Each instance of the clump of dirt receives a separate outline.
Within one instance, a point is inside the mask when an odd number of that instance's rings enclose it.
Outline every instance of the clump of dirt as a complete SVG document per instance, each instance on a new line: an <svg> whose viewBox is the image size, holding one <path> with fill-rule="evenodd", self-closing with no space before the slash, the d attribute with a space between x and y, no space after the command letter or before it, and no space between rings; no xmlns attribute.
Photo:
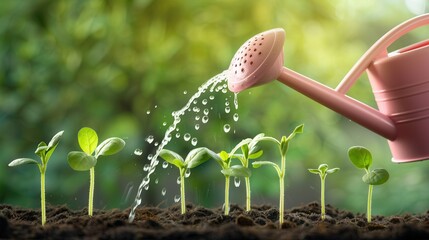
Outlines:
<svg viewBox="0 0 429 240"><path fill-rule="evenodd" d="M40 223L40 211L36 210L19 208L8 205L0 205L0 239L7 239L151 239L262 239L345 239L349 240L358 239L429 239L429 212L419 215L407 214L399 216L374 216L372 223L367 223L364 214L354 214L350 212L337 209L328 205L326 210L327 216L323 222L320 218L320 207L318 203L309 203L311 204L287 210L284 223L279 228L278 221L279 211L270 205L254 206L251 211L247 212L239 206L232 204L229 216L224 216L221 208L211 209L187 204L187 214L180 215L180 206L174 206L167 208L150 207L146 206L137 208L135 220L131 223L128 222L129 209L121 210L94 210L94 217L87 216L87 209L76 211L71 210L66 206L47 206L47 223L43 228Z"/></svg>

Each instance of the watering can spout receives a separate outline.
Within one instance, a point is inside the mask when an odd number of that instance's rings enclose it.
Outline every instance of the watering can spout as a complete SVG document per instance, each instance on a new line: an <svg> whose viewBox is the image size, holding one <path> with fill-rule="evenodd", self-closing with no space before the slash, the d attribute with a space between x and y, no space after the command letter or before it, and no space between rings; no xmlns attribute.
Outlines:
<svg viewBox="0 0 429 240"><path fill-rule="evenodd" d="M344 78L337 88L333 89L289 69L283 66L283 45L285 38L285 31L279 27L256 35L243 44L233 58L227 72L228 84L229 89L234 92L239 92L248 88L267 83L276 79L295 90L357 123L374 132L388 139L394 162L409 162L429 159L429 130L422 131L422 129L429 129L429 106L425 106L429 99L429 68L425 67L429 61L429 40L416 44L388 55L386 50L388 46L405 33L418 27L429 24L429 13L409 20L399 25L387 33L368 50ZM346 93L356 80L366 69L368 74L378 106L378 110L347 96Z"/></svg>

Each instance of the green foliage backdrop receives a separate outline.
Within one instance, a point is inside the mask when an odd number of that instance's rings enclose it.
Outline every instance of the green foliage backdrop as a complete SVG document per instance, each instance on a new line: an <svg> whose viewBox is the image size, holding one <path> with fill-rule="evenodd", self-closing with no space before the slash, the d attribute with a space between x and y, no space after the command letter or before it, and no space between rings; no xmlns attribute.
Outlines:
<svg viewBox="0 0 429 240"><path fill-rule="evenodd" d="M7 164L17 157L33 157L36 144L42 140L48 141L57 131L66 130L47 170L47 201L51 204L66 204L76 209L86 207L89 172L74 172L67 164L67 152L78 149L77 132L83 126L93 127L99 134L101 140L113 136L124 138L128 144L120 154L107 158L100 158L96 172L95 208L126 208L131 206L138 186L145 175L143 168L148 162L147 155L154 152L155 146L144 141L150 134L159 142L171 121L171 112L181 108L203 82L227 68L232 57L241 44L253 35L271 28L281 27L286 29L285 64L290 68L332 87L336 86L358 58L384 33L404 20L425 12L428 1L380 1L310 0L226 1L140 0L116 1L44 0L24 1L4 0L0 6L0 141L0 203L38 208L39 204L39 175L33 167L8 168ZM194 130L193 115L180 123L181 133L189 132L198 139L198 146L206 146L215 151L229 150L242 139L262 132L277 138L290 133L297 124L305 123L305 132L291 142L286 181L286 208L318 200L319 192L318 178L308 173L306 168L316 168L321 162L333 167L340 167L341 171L327 179L327 203L358 212L365 212L366 186L360 181L361 175L347 160L347 149L354 145L364 145L374 153L374 167L385 168L391 172L391 180L374 191L374 214L397 214L405 212L422 212L428 210L429 196L426 186L429 177L426 173L429 162L398 165L390 162L391 157L386 140L278 83L274 82L239 94L239 122L231 122L231 116L223 113L225 98L232 103L233 94L219 95L212 102L211 121L198 131ZM223 177L216 163L210 162L193 170L188 180L187 200L208 207L221 207L223 196ZM143 204L165 206L174 205L173 196L180 191L176 181L178 173L172 169L159 166L152 178L149 190L142 192ZM275 174L269 168L253 170L252 185L254 204L277 204L277 183ZM374 106L374 101L367 79L364 75L350 91L350 95ZM413 32L394 44L393 49L427 38L427 27ZM194 146L176 138L168 147L184 155ZM244 205L243 185L231 191L231 201ZM278 157L274 149L266 152L265 159L277 161ZM222 125L230 122L233 129L228 133L223 132ZM135 149L144 150L141 156L133 154ZM168 191L165 197L160 192L164 187Z"/></svg>

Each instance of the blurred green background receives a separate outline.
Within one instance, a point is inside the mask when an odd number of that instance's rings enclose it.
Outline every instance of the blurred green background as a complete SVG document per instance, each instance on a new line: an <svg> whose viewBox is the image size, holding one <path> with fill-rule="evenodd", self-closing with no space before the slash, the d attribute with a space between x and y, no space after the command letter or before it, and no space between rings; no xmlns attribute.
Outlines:
<svg viewBox="0 0 429 240"><path fill-rule="evenodd" d="M100 140L113 136L123 137L128 145L120 154L99 159L95 172L95 192L94 207L100 209L127 208L132 205L139 185L146 174L143 169L148 162L147 156L154 153L172 119L171 113L180 109L206 80L226 69L235 52L247 39L260 32L277 27L286 28L285 66L334 88L360 56L383 34L404 20L426 12L428 1L398 0L363 1L327 0L300 1L290 0L245 1L213 0L187 1L180 0L76 1L55 1L43 0L25 1L3 0L0 7L0 203L39 209L39 172L35 166L7 167L9 161L21 157L37 158L33 151L41 140L48 141L58 131L65 130L63 137L47 168L47 200L51 205L66 204L74 209L86 208L89 180L89 172L74 172L67 164L67 152L78 149L77 132L83 126L93 127L99 134ZM357 212L366 212L367 186L360 180L364 172L353 167L347 157L347 149L354 145L364 145L372 151L374 159L373 167L386 168L392 177L385 185L374 187L373 214L393 215L407 212L420 213L427 211L429 206L429 193L426 185L429 181L429 161L400 165L390 162L391 156L386 140L279 83L273 83L238 93L239 107L226 114L224 110L226 101L232 106L234 95L230 93L218 93L205 107L200 100L209 98L206 92L194 105L202 110L210 107L209 122L204 124L194 118L202 113L187 112L178 126L180 138L174 138L166 147L185 155L194 147L182 137L187 132L198 139L197 147L205 146L215 151L229 150L242 139L262 132L277 138L288 134L300 123L305 123L305 132L292 141L287 161L286 194L286 209L319 200L319 178L306 170L324 163L342 170L327 178L327 202L337 207ZM187 201L211 208L222 206L224 179L217 164L211 161L194 169L187 181ZM179 171L170 167L162 169L162 159L151 179L149 189L142 192L142 205L169 206L175 203L172 198L180 192L176 180ZM278 204L278 181L273 168L254 169L251 180L253 204ZM349 95L375 107L367 78L364 74L350 91ZM427 38L428 27L424 27L409 34L393 45L390 51ZM237 188L231 184L231 201L244 205L244 183ZM268 146L262 159L278 161L277 149ZM231 132L223 132L223 124L231 124ZM239 113L239 122L233 121L232 113ZM151 135L156 139L150 145L145 139ZM142 149L143 155L135 155L135 149ZM194 127L197 122L202 126L197 132ZM160 193L164 187L168 193L164 196Z"/></svg>

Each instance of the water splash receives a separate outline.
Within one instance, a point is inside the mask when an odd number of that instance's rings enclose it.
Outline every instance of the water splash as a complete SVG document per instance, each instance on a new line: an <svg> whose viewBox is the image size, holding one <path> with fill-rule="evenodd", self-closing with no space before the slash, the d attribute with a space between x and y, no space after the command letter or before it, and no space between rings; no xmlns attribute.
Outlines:
<svg viewBox="0 0 429 240"><path fill-rule="evenodd" d="M175 130L177 126L181 121L181 117L190 107L192 103L197 102L197 100L210 86L210 92L212 92L219 83L226 81L226 71L225 71L217 75L212 78L199 87L197 92L192 96L184 107L179 110L172 113L174 121L167 129L165 133L164 138L158 146L156 151L152 158L151 162L150 167L147 172L147 176L143 178L143 179L137 191L137 194L129 215L129 222L133 221L135 217L135 212L137 208L142 202L141 193L148 185L150 181L150 175L154 172L156 167L159 162L157 159L161 150L168 144L171 139L171 133ZM226 84L223 84L221 88L219 88L223 93L227 92ZM155 140L153 136L150 136L145 140L149 143L151 143ZM209 117L204 116L201 122L207 123ZM180 195L177 201L177 203L180 199ZM174 200L176 201L176 196ZM157 106L154 107L157 108Z"/></svg>

